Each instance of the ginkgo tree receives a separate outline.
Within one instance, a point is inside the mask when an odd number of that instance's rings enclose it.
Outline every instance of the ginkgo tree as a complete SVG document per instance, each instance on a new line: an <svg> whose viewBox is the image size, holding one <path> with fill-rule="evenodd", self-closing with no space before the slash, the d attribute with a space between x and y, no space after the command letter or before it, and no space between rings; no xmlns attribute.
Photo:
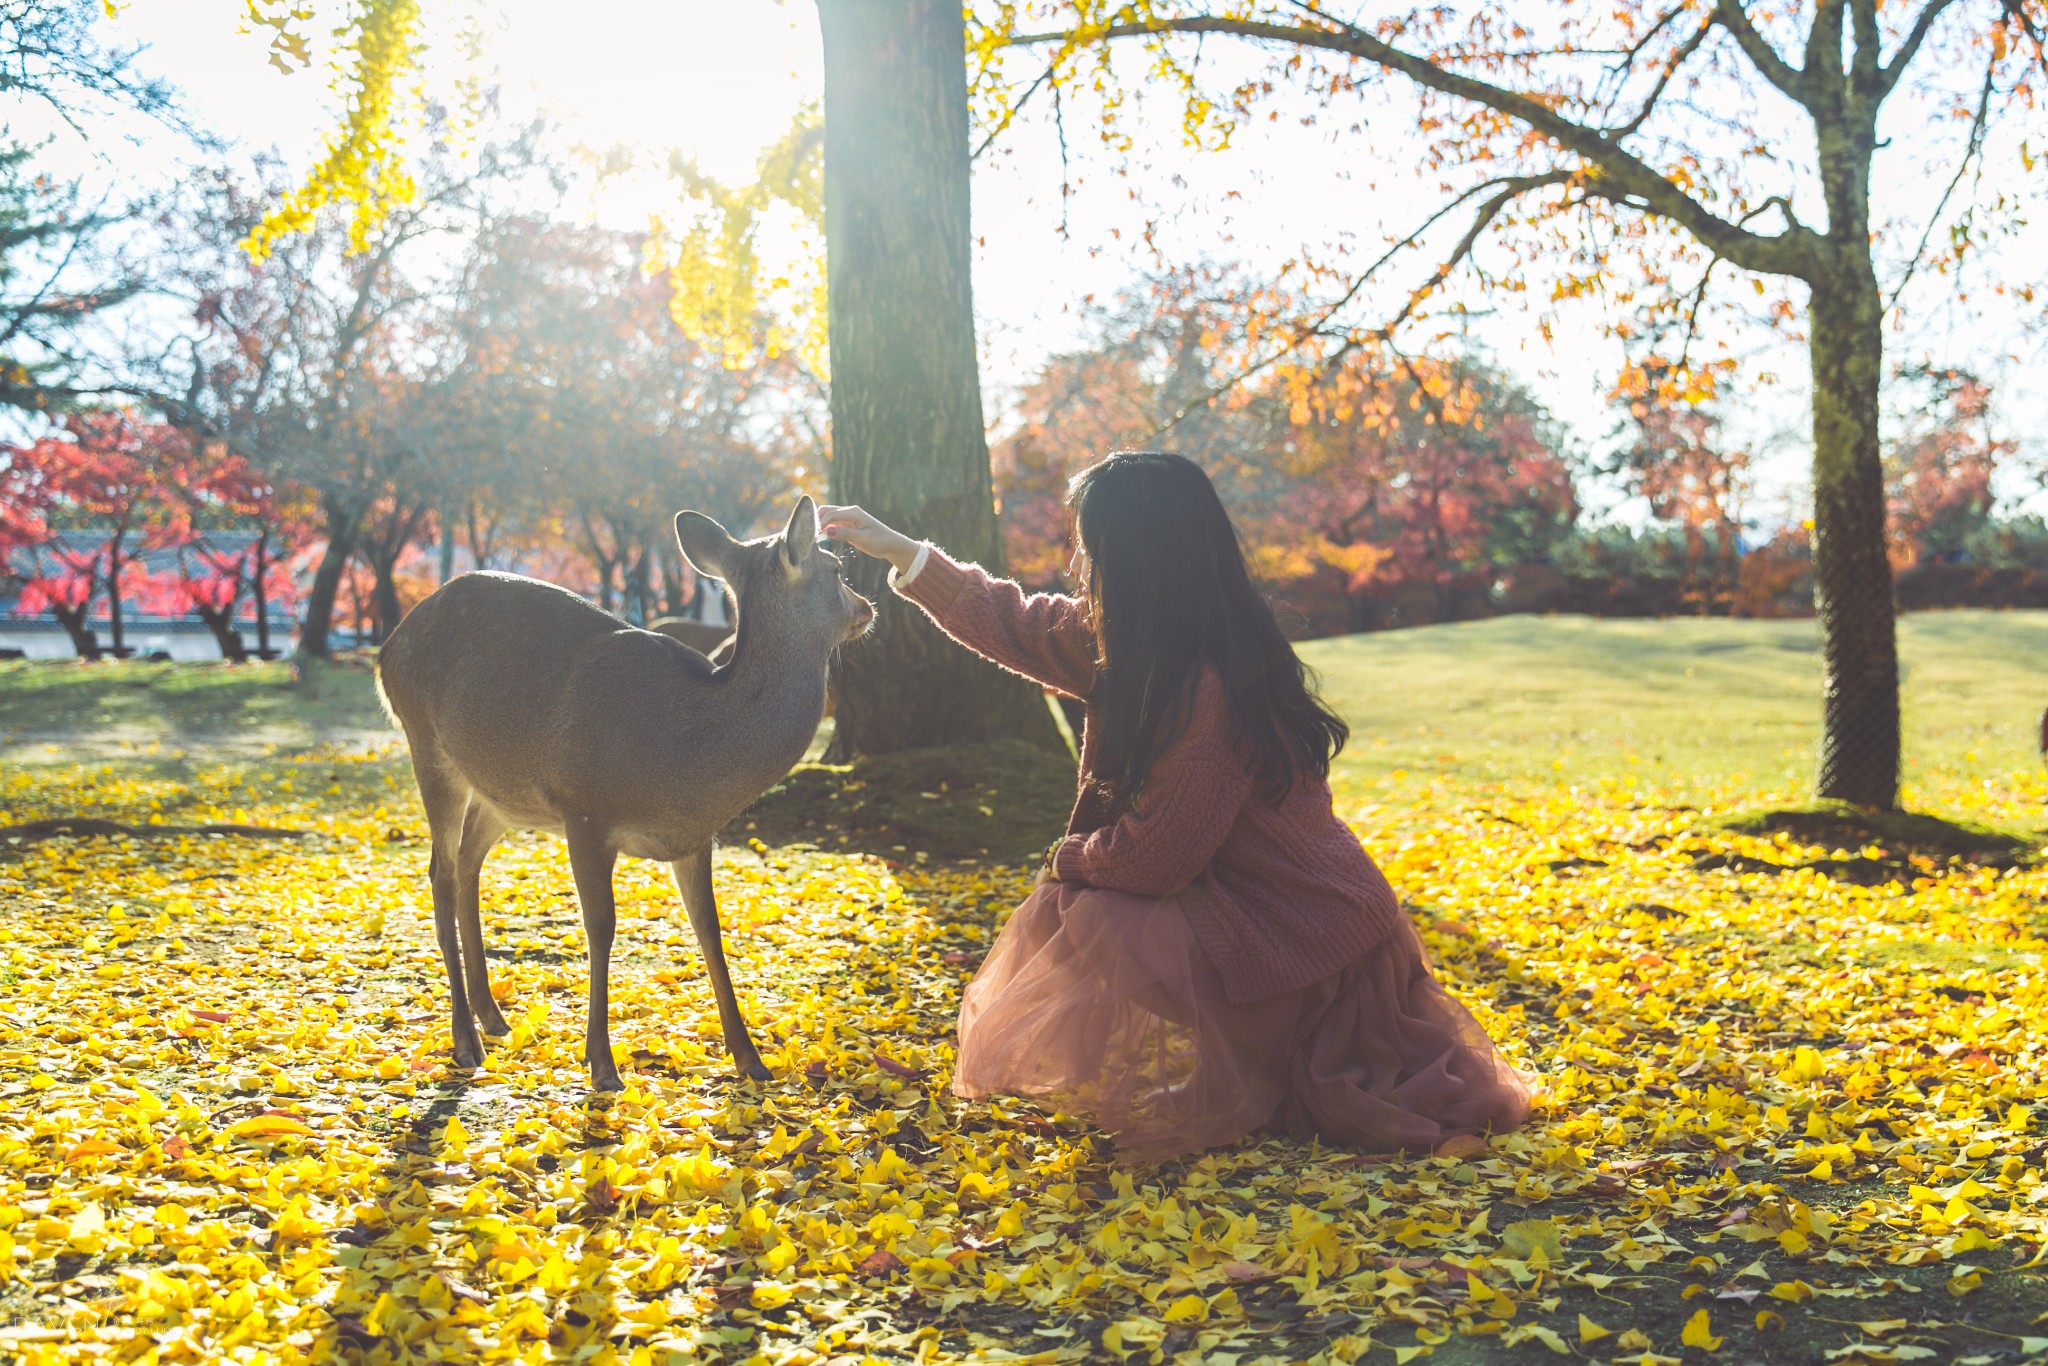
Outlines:
<svg viewBox="0 0 2048 1366"><path fill-rule="evenodd" d="M1036 91L1093 87L1112 126L1123 114L1122 85L1139 71L1183 97L1189 139L1214 144L1254 114L1311 109L1366 125L1364 96L1384 86L1411 97L1417 146L1442 191L1415 229L1343 285L1342 299L1371 298L1366 277L1420 255L1419 279L1393 314L1340 327L1326 317L1318 332L1345 331L1342 346L1384 346L1443 297L1461 267L1483 282L1521 288L1544 260L1554 263L1558 299L1604 292L1680 322L1687 343L1657 361L1684 396L1710 391L1715 368L1695 363L1689 348L1716 281L1744 277L1761 293L1780 290L1781 325L1802 335L1811 357L1816 606L1822 625L1825 701L1818 795L1883 809L1896 804L1900 774L1898 672L1879 427L1885 320L1916 273L1958 278L1981 246L2017 220L2040 131L2048 8L2038 0L1791 0L1771 7L1738 0L1624 0L1607 6L1455 4L1385 11L1313 0L1008 0L974 7L975 90L985 121L1004 126ZM1873 182L1915 151L1937 168L1911 219L1886 220L1873 205ZM1204 86L1200 45L1221 40L1251 44L1271 59L1222 93ZM1987 157L2010 147L2013 177L1985 176ZM1141 68L1112 58L1117 44L1141 45L1150 60ZM1506 257L1479 270L1482 243Z"/></svg>

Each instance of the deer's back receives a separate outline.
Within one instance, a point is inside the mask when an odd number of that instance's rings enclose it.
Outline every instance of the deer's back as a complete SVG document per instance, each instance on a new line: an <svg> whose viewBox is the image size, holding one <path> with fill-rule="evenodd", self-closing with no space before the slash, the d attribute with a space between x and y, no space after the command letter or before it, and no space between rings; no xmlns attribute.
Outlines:
<svg viewBox="0 0 2048 1366"><path fill-rule="evenodd" d="M564 806L581 806L583 790L647 757L644 714L707 665L674 642L624 625L571 591L533 579L502 573L474 573L455 578L409 613L380 652L378 681L415 750L425 746L519 824L552 825Z"/></svg>

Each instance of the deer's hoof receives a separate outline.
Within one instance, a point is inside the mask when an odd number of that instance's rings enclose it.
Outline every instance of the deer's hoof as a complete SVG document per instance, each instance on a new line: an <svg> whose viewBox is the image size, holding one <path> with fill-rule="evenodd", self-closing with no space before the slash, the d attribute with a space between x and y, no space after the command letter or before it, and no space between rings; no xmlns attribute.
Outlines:
<svg viewBox="0 0 2048 1366"><path fill-rule="evenodd" d="M502 1038L508 1036L511 1031L509 1024L495 1008L487 1014L479 1014L477 1023L483 1035L493 1038Z"/></svg>
<svg viewBox="0 0 2048 1366"><path fill-rule="evenodd" d="M457 1039L453 1048L453 1064L457 1070L472 1070L482 1067L484 1060L484 1051L480 1040L473 1038L468 1039Z"/></svg>
<svg viewBox="0 0 2048 1366"><path fill-rule="evenodd" d="M773 1081L773 1072L756 1056L738 1063L739 1074L746 1079L759 1082Z"/></svg>
<svg viewBox="0 0 2048 1366"><path fill-rule="evenodd" d="M625 1090L622 1081L614 1067L608 1066L602 1069L592 1068L592 1090L597 1093L618 1092Z"/></svg>

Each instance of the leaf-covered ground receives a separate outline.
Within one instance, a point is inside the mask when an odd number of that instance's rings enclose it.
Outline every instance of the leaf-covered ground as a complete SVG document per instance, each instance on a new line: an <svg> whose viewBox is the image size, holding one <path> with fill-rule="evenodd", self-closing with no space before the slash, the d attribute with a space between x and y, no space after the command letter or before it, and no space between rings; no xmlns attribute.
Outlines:
<svg viewBox="0 0 2048 1366"><path fill-rule="evenodd" d="M2048 1080L2043 1074L2048 868L1934 860L1903 848L1836 849L1726 831L1713 818L1770 795L1689 783L1495 784L1394 771L1346 776L1342 808L1413 908L1443 975L1548 1094L1528 1129L1453 1153L1385 1159L1276 1139L1157 1168L1127 1164L1081 1122L1025 1104L962 1104L946 1091L959 990L1026 882L1019 869L738 845L721 853L717 879L742 1001L777 1080L761 1086L732 1079L697 952L665 869L624 862L612 1029L629 1090L593 1100L578 1058L585 972L565 856L551 839L508 839L485 872L493 975L516 1032L477 1074L452 1074L419 811L399 752L389 747L216 760L159 753L76 765L43 754L0 775L5 821L83 814L136 823L260 822L314 830L306 840L54 838L0 852L0 1354L25 1361L398 1361L857 1362L862 1360L1393 1361L2015 1361L2048 1354ZM2019 765L1936 780L1918 803L2012 828L2040 828L2048 784Z"/></svg>

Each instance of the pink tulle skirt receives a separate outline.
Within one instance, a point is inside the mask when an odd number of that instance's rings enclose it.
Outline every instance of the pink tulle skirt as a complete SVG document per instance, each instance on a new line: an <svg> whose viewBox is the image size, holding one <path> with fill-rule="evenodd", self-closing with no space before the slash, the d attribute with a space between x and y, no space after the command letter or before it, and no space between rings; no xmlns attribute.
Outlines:
<svg viewBox="0 0 2048 1366"><path fill-rule="evenodd" d="M1015 911L965 993L959 1021L955 1092L967 1098L1002 1095L1040 1098L1092 1120L1115 1136L1120 1153L1143 1159L1166 1158L1234 1142L1266 1128L1376 1152L1427 1153L1455 1136L1496 1133L1518 1127L1530 1111L1531 1080L1501 1058L1476 1020L1436 981L1419 938L1405 917L1388 939L1361 959L1298 991L1251 1003L1231 1002L1176 897L1155 898L1047 881Z"/></svg>

